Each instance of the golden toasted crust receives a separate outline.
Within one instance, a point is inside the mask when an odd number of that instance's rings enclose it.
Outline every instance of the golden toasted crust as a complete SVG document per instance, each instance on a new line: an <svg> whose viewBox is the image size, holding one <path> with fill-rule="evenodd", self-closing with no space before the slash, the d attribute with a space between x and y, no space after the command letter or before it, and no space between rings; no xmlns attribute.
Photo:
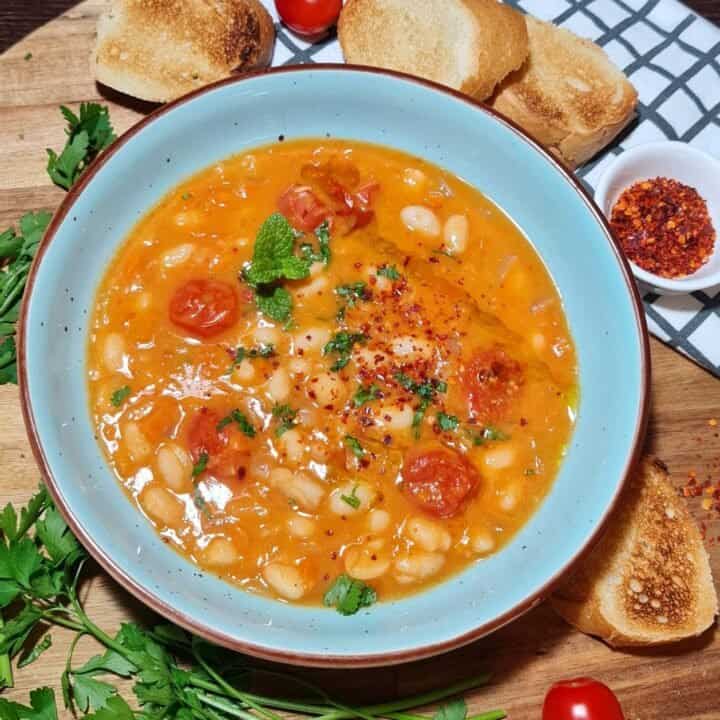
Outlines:
<svg viewBox="0 0 720 720"><path fill-rule="evenodd" d="M489 96L499 81L522 64L528 52L527 30L522 16L511 8L492 0L423 0L422 4L414 0L348 0L340 16L338 34L346 61L397 70L427 78L482 99Z"/></svg>
<svg viewBox="0 0 720 720"><path fill-rule="evenodd" d="M700 634L712 624L718 611L717 595L713 584L708 557L698 530L685 505L667 479L667 471L661 463L645 460L635 473L605 536L584 563L551 598L552 605L566 620L584 632L599 636L613 646L649 645L665 643Z"/></svg>
<svg viewBox="0 0 720 720"><path fill-rule="evenodd" d="M526 15L530 51L524 66L506 78L491 101L493 107L517 122L573 168L586 161L614 138L633 118L638 94L625 76L609 59L602 49L590 41L577 36L565 29Z"/></svg>
<svg viewBox="0 0 720 720"><path fill-rule="evenodd" d="M167 101L235 72L242 72L264 67L270 62L274 41L274 26L270 16L258 0L119 0L114 0L109 11L98 20L98 36L93 62L96 79L100 82L132 96L151 101Z"/></svg>

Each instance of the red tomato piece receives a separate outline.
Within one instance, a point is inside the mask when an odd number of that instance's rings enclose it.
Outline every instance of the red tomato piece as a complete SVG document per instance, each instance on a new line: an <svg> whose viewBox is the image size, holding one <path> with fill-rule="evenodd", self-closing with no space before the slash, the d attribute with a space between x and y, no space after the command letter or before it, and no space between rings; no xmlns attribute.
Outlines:
<svg viewBox="0 0 720 720"><path fill-rule="evenodd" d="M552 686L546 695L543 706L542 720L624 720L623 712L620 704L613 692L604 684L590 678L583 677L556 683Z"/></svg>
<svg viewBox="0 0 720 720"><path fill-rule="evenodd" d="M204 406L190 421L188 429L188 443L193 462L197 463L202 454L207 454L209 460L218 456L226 447L228 443L228 429L218 430L218 426L222 418L218 413Z"/></svg>
<svg viewBox="0 0 720 720"><path fill-rule="evenodd" d="M501 420L511 401L518 393L523 382L523 371L522 366L499 347L475 354L463 372L462 381L466 391L472 415L486 422Z"/></svg>
<svg viewBox="0 0 720 720"><path fill-rule="evenodd" d="M282 21L296 33L305 36L313 38L322 34L336 23L342 7L342 0L276 0L275 4Z"/></svg>
<svg viewBox="0 0 720 720"><path fill-rule="evenodd" d="M170 301L169 314L172 322L196 335L207 337L217 334L231 327L237 322L239 307L238 296L233 286L226 282L208 279L194 279L179 288Z"/></svg>
<svg viewBox="0 0 720 720"><path fill-rule="evenodd" d="M282 194L278 201L278 209L296 229L309 232L314 230L331 214L325 204L321 202L309 187L298 185L293 185Z"/></svg>
<svg viewBox="0 0 720 720"><path fill-rule="evenodd" d="M476 490L480 480L477 470L466 458L457 452L448 448L437 448L423 451L412 451L406 456L402 473L402 487L406 495L423 510L439 517L450 517L456 514L465 502Z"/></svg>

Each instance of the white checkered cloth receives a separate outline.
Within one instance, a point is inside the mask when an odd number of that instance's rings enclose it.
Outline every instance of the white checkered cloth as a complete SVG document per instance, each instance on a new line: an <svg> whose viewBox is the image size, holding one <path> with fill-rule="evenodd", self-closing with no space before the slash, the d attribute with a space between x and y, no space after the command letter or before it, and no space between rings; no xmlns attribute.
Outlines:
<svg viewBox="0 0 720 720"><path fill-rule="evenodd" d="M639 119L608 148L577 172L591 191L607 164L626 149L643 143L665 139L687 142L720 158L720 28L699 17L677 0L506 0L510 4L543 19L550 20L598 43L630 78L639 92ZM643 297L650 332L720 377L720 285L707 291L678 296L659 296L650 292ZM342 62L341 50L335 36L313 45L303 41L279 24L273 0L262 0L275 19L278 35L273 66L319 62Z"/></svg>

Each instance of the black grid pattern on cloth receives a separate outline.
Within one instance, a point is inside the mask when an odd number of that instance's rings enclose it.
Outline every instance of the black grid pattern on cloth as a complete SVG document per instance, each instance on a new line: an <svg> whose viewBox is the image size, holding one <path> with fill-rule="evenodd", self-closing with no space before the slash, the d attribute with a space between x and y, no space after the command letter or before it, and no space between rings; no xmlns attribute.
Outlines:
<svg viewBox="0 0 720 720"><path fill-rule="evenodd" d="M666 80L667 85L652 101L638 104L638 120L599 156L578 170L578 176L592 193L592 188L587 179L599 162L609 153L618 156L623 150L623 139L641 123L651 123L666 139L690 142L711 124L720 131L720 102L710 105L688 85L688 81L708 66L715 71L720 81L720 30L717 31L717 42L705 51L697 48L682 35L695 23L702 22L690 9L668 0L649 0L639 5L631 0L565 0L566 8L551 20L558 25L568 24L578 14L597 28L596 44L605 46L614 41L620 43L632 60L622 69L630 77L643 67ZM692 335L713 315L715 322L720 321L720 288L712 295L705 292L691 293L701 306L681 328L675 328L662 312L661 297L653 292L644 292L643 299L646 313L660 339L681 352L720 377L720 364L713 362L693 340ZM277 24L277 38L290 55L281 64L286 65L314 63L316 55L337 40L334 35L319 43L309 46L296 38L281 25ZM699 118L680 135L675 129L670 118L663 115L660 107L679 90L687 95L699 112ZM673 45L693 58L688 68L676 74L657 62L658 55ZM653 20L652 13L661 3L671 3L685 10L672 29L665 29ZM625 35L638 24L654 32L660 39L642 54ZM532 12L539 0L504 0L520 10ZM622 18L612 24L607 18L617 16ZM720 337L715 341L720 346Z"/></svg>

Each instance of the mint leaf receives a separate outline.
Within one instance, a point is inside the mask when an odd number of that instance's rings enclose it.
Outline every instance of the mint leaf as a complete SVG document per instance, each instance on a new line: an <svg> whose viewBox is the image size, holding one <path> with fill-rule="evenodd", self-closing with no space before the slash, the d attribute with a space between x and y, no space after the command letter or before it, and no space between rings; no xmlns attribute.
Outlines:
<svg viewBox="0 0 720 720"><path fill-rule="evenodd" d="M323 600L324 605L328 607L335 607L338 612L343 615L352 615L358 612L361 608L369 606L376 602L377 595L375 590L361 581L352 578L346 574L340 574L325 594Z"/></svg>
<svg viewBox="0 0 720 720"><path fill-rule="evenodd" d="M285 217L279 213L274 213L263 224L257 233L251 265L246 269L245 278L250 285L263 285L282 279L305 279L309 274L309 261L294 255L295 236L292 227Z"/></svg>
<svg viewBox="0 0 720 720"><path fill-rule="evenodd" d="M267 290L258 288L255 293L255 297L258 308L263 314L279 322L284 322L288 321L291 315L293 306L291 294L284 287L272 287Z"/></svg>

